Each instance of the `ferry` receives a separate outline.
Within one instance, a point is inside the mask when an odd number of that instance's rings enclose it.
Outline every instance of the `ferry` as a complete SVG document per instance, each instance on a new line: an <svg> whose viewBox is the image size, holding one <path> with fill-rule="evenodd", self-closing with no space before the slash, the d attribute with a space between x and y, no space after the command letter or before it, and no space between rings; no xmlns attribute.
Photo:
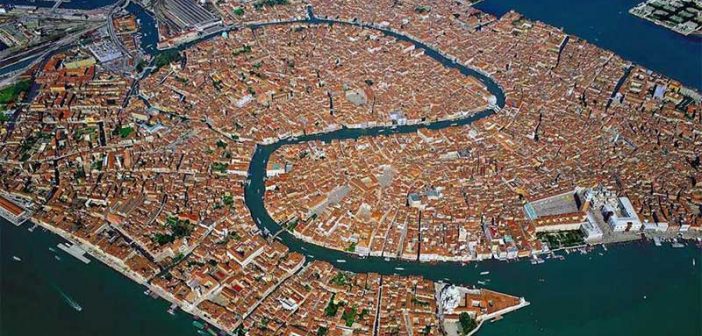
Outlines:
<svg viewBox="0 0 702 336"><path fill-rule="evenodd" d="M11 257L16 261L19 261L17 262L21 261L21 258L20 258L16 256Z"/></svg>
<svg viewBox="0 0 702 336"><path fill-rule="evenodd" d="M479 275L487 275L491 273L488 271L484 271L479 273L481 274Z"/></svg>

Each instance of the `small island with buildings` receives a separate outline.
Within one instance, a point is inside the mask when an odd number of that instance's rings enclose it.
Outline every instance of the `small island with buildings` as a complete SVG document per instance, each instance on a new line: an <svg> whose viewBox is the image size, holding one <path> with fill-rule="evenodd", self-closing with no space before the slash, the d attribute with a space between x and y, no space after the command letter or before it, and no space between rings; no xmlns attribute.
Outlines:
<svg viewBox="0 0 702 336"><path fill-rule="evenodd" d="M698 0L650 0L641 3L629 11L633 15L655 23L655 24L663 26L686 36L691 35L702 35L702 1Z"/></svg>

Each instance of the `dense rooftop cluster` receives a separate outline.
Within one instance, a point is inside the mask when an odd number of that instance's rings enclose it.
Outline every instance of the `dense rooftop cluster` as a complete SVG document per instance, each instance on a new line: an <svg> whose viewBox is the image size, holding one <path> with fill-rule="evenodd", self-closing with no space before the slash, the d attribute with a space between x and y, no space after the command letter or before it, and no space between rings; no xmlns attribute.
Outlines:
<svg viewBox="0 0 702 336"><path fill-rule="evenodd" d="M260 335L364 334L397 335L438 334L446 321L456 322L460 311L479 318L523 303L517 298L484 290L452 290L453 311L441 315L443 285L422 278L345 273L324 262L315 262L262 235L243 201L248 170L256 145L284 138L339 129L408 124L461 118L489 108L492 97L483 83L437 62L412 44L384 35L381 31L347 24L314 24L298 22L237 29L187 48L179 61L161 67L138 82L107 71L81 48L57 54L35 72L30 105L8 114L0 129L0 205L12 214L18 211L15 201L33 212L33 219L51 230L91 247L103 260L185 309L228 331L241 327ZM425 42L451 58L491 75L506 92L507 106L468 126L327 143L313 142L282 147L269 159L266 204L271 215L300 237L336 249L423 260L452 259L461 260L524 255L541 250L532 221L525 217L523 204L582 187L601 186L629 197L643 220L668 222L672 230L685 226L700 229L700 137L702 117L697 93L554 28L510 13L498 20L459 2L419 2L311 1L317 15L390 29ZM226 23L276 22L304 18L308 2L292 1L218 2Z"/></svg>
<svg viewBox="0 0 702 336"><path fill-rule="evenodd" d="M462 75L456 70L443 67L407 42L401 42L371 30L348 26L281 25L242 30L227 37L201 43L187 51L187 67L148 77L141 84L141 93L150 100L155 108L193 119L204 119L218 131L231 137L268 142L287 136L326 131L343 127L360 127L389 124L399 119L409 123L427 120L456 118L486 108L490 96L479 81Z"/></svg>
<svg viewBox="0 0 702 336"><path fill-rule="evenodd" d="M452 45L472 64L491 73L506 90L507 106L500 113L465 127L329 143L315 142L283 147L269 161L267 204L275 219L284 223L299 236L329 247L360 253L426 260L439 259L467 260L530 254L541 250L532 222L526 219L523 208L525 203L583 187L602 185L631 199L636 210L644 221L666 223L674 232L682 227L699 229L702 224L699 181L700 115L699 95L668 79L627 63L615 55L543 24L526 21L514 12L467 36L469 48L453 40Z"/></svg>

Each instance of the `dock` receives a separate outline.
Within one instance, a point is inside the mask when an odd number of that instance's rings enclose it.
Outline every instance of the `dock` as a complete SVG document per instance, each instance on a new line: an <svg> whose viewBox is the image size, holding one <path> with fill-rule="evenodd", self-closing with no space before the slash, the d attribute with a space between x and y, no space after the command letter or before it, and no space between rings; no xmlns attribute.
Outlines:
<svg viewBox="0 0 702 336"><path fill-rule="evenodd" d="M69 246L62 243L58 243L57 247L79 260L86 264L90 263L90 259L89 259L84 256L86 252L80 248L80 247L74 244L72 244Z"/></svg>

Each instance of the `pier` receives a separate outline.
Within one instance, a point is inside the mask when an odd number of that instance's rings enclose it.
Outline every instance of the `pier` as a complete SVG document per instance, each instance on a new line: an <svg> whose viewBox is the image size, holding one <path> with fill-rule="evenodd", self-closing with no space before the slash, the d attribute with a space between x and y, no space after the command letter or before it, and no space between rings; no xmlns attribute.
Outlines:
<svg viewBox="0 0 702 336"><path fill-rule="evenodd" d="M86 264L90 263L90 259L84 256L86 252L80 248L80 247L75 244L71 244L70 246L65 245L61 243L57 245L57 247L79 260Z"/></svg>

